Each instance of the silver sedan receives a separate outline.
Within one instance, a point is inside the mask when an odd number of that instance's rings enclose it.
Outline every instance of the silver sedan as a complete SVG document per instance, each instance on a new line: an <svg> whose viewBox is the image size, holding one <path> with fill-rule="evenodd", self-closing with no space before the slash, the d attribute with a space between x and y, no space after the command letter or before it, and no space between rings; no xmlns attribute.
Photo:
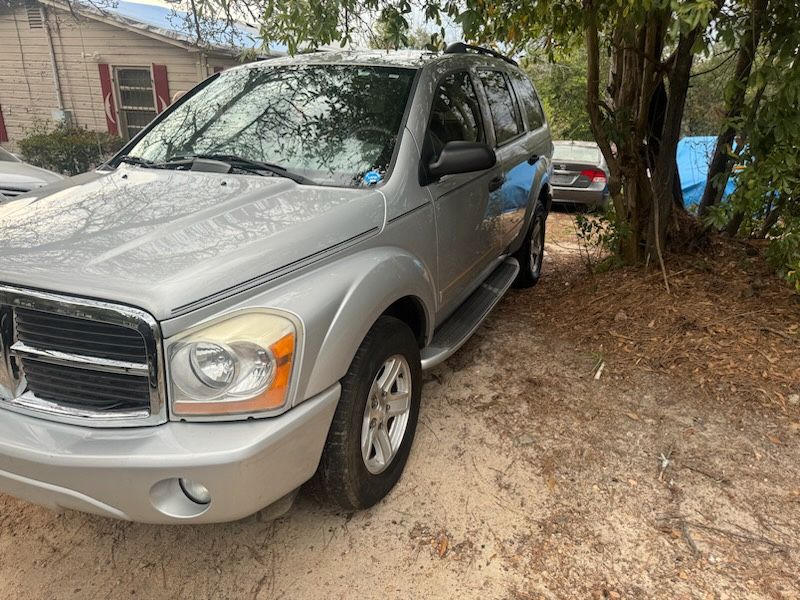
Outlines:
<svg viewBox="0 0 800 600"><path fill-rule="evenodd" d="M553 166L554 170L551 180L551 184L554 202L591 207L603 206L607 203L609 195L607 184L608 178L608 168L602 153L596 143L581 141L554 141Z"/></svg>

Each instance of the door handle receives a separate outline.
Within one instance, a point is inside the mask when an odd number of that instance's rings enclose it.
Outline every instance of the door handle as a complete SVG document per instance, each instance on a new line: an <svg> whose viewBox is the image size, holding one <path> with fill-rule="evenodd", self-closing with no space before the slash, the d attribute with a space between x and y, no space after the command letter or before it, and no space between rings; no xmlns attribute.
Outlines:
<svg viewBox="0 0 800 600"><path fill-rule="evenodd" d="M490 180L488 186L490 192L494 192L502 187L505 181L505 176L501 175L494 178Z"/></svg>
<svg viewBox="0 0 800 600"><path fill-rule="evenodd" d="M535 154L529 157L528 162L530 165L534 165L539 160L540 156Z"/></svg>

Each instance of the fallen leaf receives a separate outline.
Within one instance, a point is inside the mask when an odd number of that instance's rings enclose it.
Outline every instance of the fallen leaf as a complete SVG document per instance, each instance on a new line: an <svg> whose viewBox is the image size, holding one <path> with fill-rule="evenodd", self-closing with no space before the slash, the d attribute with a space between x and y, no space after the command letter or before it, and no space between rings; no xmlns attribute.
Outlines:
<svg viewBox="0 0 800 600"><path fill-rule="evenodd" d="M781 445L782 443L780 439L776 436L772 435L767 435L768 439L774 444L777 445Z"/></svg>
<svg viewBox="0 0 800 600"><path fill-rule="evenodd" d="M549 488L551 491L555 489L557 483L555 478L552 474L548 476L547 480L547 484Z"/></svg>
<svg viewBox="0 0 800 600"><path fill-rule="evenodd" d="M681 579L686 580L690 579L689 578L689 576L685 571L681 570L678 575Z"/></svg>
<svg viewBox="0 0 800 600"><path fill-rule="evenodd" d="M440 558L443 558L447 552L449 544L447 536L442 535L439 540L437 548L437 552Z"/></svg>
<svg viewBox="0 0 800 600"><path fill-rule="evenodd" d="M631 486L637 486L638 484L637 480L633 479L629 479L628 482Z"/></svg>
<svg viewBox="0 0 800 600"><path fill-rule="evenodd" d="M632 412L626 412L625 414L631 419L635 421L640 421L640 417L636 414Z"/></svg>

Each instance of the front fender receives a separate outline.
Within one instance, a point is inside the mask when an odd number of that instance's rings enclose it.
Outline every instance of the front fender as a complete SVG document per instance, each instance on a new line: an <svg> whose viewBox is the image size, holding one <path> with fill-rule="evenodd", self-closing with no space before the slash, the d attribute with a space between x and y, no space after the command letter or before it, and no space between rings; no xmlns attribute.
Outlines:
<svg viewBox="0 0 800 600"><path fill-rule="evenodd" d="M230 312L252 308L269 308L292 313L302 325L301 339L292 389L293 405L325 390L345 375L358 348L370 328L381 314L398 299L412 295L425 310L426 338L432 337L436 306L434 280L423 262L407 251L395 246L381 246L347 255L259 290L254 290L245 298L228 300L161 323L166 338L198 324L222 317Z"/></svg>
<svg viewBox="0 0 800 600"><path fill-rule="evenodd" d="M408 296L416 298L425 311L426 339L430 339L433 333L435 306L434 280L421 261L406 251L395 247L386 247L363 252L340 261L335 267L337 278L346 283L336 301L338 306L327 327L314 360L306 367L311 368L303 397L309 397L325 389L345 375L357 350L370 328L385 310L399 299Z"/></svg>

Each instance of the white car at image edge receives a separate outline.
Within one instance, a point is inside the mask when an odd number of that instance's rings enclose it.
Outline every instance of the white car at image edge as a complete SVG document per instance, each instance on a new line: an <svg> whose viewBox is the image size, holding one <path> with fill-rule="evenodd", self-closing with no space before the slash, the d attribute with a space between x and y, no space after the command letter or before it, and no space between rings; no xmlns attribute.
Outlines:
<svg viewBox="0 0 800 600"><path fill-rule="evenodd" d="M0 147L0 202L13 198L34 189L40 188L51 183L65 179L62 175L26 163L10 152Z"/></svg>

